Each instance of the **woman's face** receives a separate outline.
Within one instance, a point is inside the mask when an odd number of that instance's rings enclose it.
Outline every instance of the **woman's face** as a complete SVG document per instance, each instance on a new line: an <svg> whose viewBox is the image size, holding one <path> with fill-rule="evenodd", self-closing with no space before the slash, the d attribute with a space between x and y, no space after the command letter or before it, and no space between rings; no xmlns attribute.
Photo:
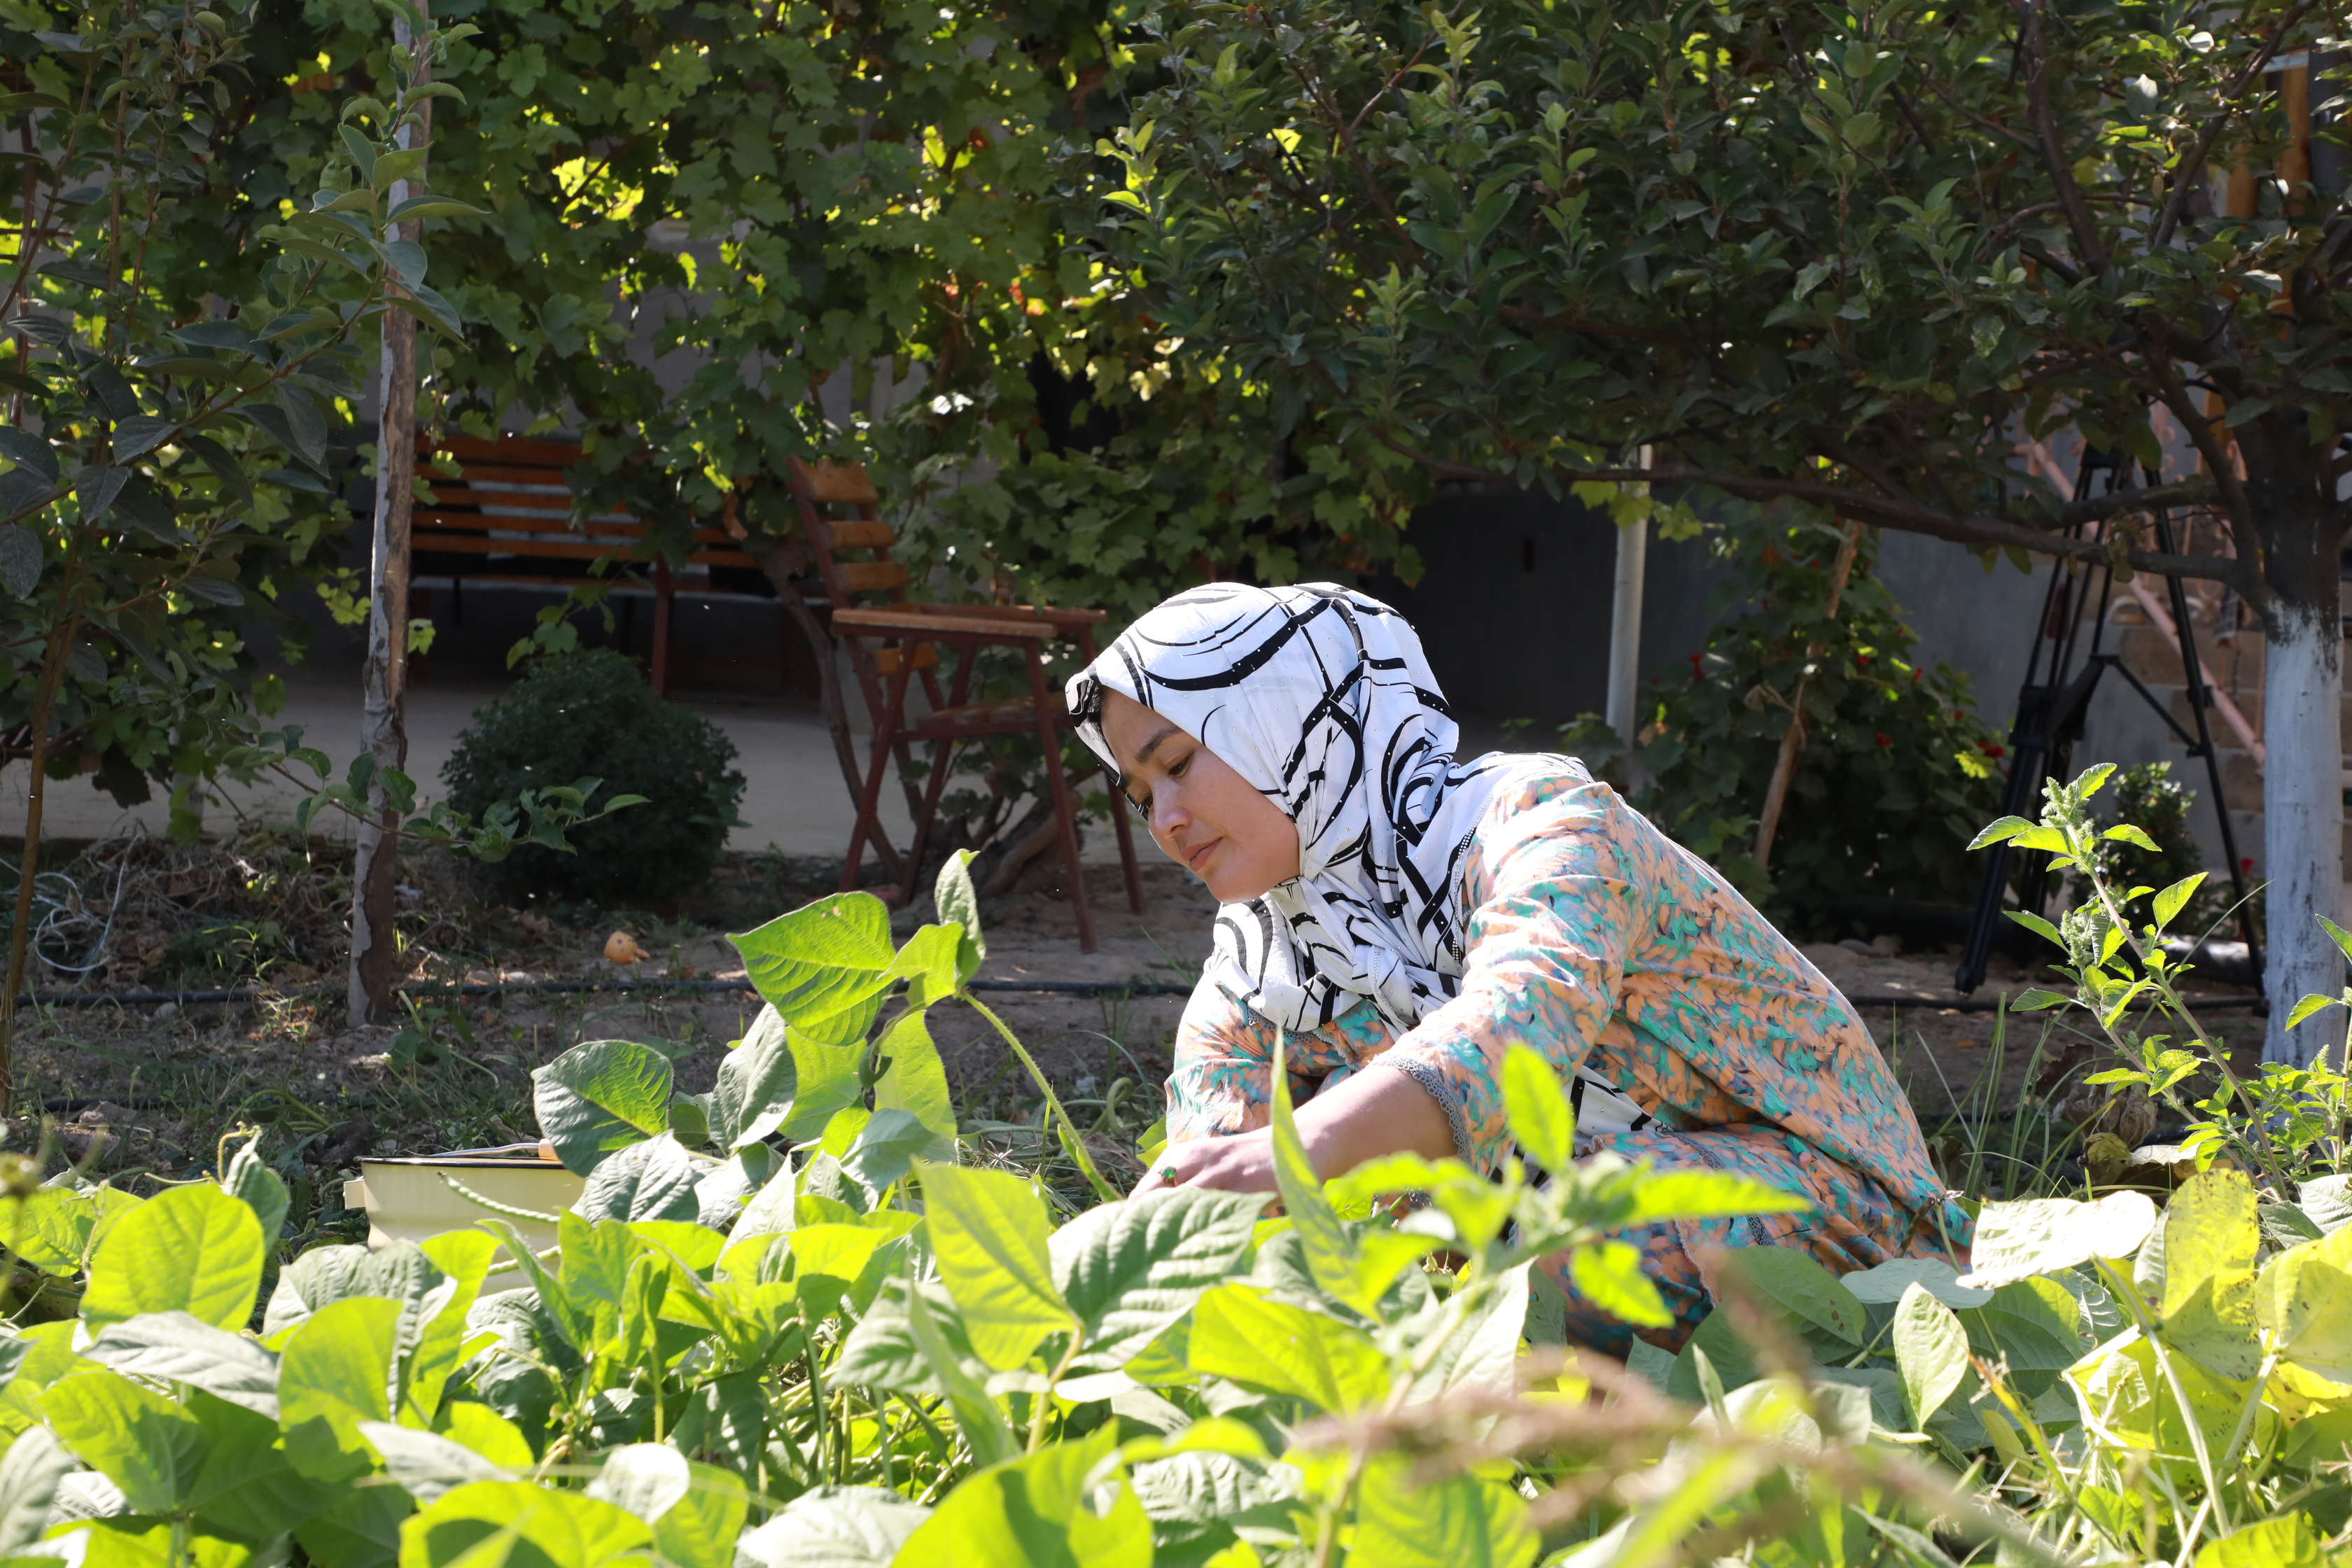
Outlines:
<svg viewBox="0 0 2352 1568"><path fill-rule="evenodd" d="M1299 841L1296 825L1286 814L1194 737L1124 694L1107 692L1102 718L1103 730L1122 773L1121 786L1141 812L1159 847L1202 879L1220 902L1245 902L1299 875Z"/></svg>

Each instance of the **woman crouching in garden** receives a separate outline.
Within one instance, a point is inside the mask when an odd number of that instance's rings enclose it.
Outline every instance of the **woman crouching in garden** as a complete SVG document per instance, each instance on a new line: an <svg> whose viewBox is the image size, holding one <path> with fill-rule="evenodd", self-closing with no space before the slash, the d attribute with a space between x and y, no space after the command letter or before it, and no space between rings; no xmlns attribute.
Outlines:
<svg viewBox="0 0 2352 1568"><path fill-rule="evenodd" d="M1327 584L1268 589L1214 584L1171 598L1143 616L1069 686L1082 736L1110 768L1162 850L1198 876L1219 900L1213 954L1180 1024L1168 1096L1169 1147L1137 1192L1174 1184L1272 1194L1271 1069L1281 1036L1304 1144L1323 1179L1401 1151L1497 1171L1508 1152L1499 1076L1506 1050L1522 1041L1545 1052L1578 1104L1577 1154L1608 1150L1662 1170L1703 1169L1744 1174L1809 1202L1806 1214L1656 1224L1628 1233L1676 1321L1642 1337L1675 1350L1712 1307L1708 1260L1718 1248L1800 1247L1839 1274L1902 1257L1964 1257L1971 1224L1937 1181L1906 1099L1849 1003L1792 945L1706 864L1667 838L1573 758L1551 754L1457 756L1458 732L1411 626L1381 602ZM1634 1330L1592 1305L1557 1268L1571 1342L1622 1356Z"/></svg>

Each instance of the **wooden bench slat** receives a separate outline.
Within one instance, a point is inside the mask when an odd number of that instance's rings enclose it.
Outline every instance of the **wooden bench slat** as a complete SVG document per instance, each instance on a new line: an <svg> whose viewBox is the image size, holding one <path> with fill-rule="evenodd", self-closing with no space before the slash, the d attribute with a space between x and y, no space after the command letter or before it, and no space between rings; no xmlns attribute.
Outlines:
<svg viewBox="0 0 2352 1568"><path fill-rule="evenodd" d="M960 616L938 616L891 609L836 609L833 622L835 630L853 635L887 637L997 637L1024 642L1042 639L1051 635L1053 628L1045 623L985 619L984 607L975 607L976 614Z"/></svg>
<svg viewBox="0 0 2352 1568"><path fill-rule="evenodd" d="M828 546L833 549L890 549L897 543L895 530L889 523L857 520L824 520Z"/></svg>
<svg viewBox="0 0 2352 1568"><path fill-rule="evenodd" d="M899 666L900 649L894 647L876 650L873 656L875 664L881 675L887 678L895 674ZM918 646L915 652L913 668L919 669L936 667L940 662L936 645L926 643Z"/></svg>
<svg viewBox="0 0 2352 1568"><path fill-rule="evenodd" d="M529 486L567 496L572 493L561 469L503 466L486 463L464 463L454 477L426 465L420 455L419 476L431 484L442 485L472 481L485 481Z"/></svg>
<svg viewBox="0 0 2352 1568"><path fill-rule="evenodd" d="M853 592L888 592L905 587L911 579L906 566L893 562L839 563L836 568L845 587Z"/></svg>
<svg viewBox="0 0 2352 1568"><path fill-rule="evenodd" d="M861 464L837 465L827 463L810 466L793 459L793 466L805 479L812 499L821 503L864 505L878 503L879 494Z"/></svg>
<svg viewBox="0 0 2352 1568"><path fill-rule="evenodd" d="M482 458L564 468L583 461L584 450L581 444L554 441L542 438L503 436L489 439L453 433L432 444L419 443L420 454L434 450L446 451L461 459Z"/></svg>

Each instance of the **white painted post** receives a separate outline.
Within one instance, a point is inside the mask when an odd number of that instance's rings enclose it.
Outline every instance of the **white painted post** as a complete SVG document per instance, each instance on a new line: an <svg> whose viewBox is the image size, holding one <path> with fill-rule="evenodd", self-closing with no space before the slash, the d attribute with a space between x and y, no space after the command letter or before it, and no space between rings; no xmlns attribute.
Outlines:
<svg viewBox="0 0 2352 1568"><path fill-rule="evenodd" d="M2271 1008L2263 1059L2308 1067L2327 1048L2343 1016L2330 1009L2289 1033L2284 1018L2305 994L2338 994L2343 991L2346 959L2314 917L2336 911L2343 887L2341 701L2341 631L2336 609L2281 602L2272 613L2265 657L2263 728L2266 749L2263 800L2267 931L2264 989Z"/></svg>
<svg viewBox="0 0 2352 1568"><path fill-rule="evenodd" d="M1646 521L1620 530L1617 540L1605 719L1627 749L1626 782L1633 782L1633 748L1636 740L1640 646L1648 524ZM1641 449L1641 467L1646 471L1653 464L1653 448L1645 444Z"/></svg>

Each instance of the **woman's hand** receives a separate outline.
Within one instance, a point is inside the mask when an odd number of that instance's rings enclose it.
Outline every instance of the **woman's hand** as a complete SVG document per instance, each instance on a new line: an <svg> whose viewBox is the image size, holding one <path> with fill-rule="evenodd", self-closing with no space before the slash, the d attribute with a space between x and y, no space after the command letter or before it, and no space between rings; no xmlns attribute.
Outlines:
<svg viewBox="0 0 2352 1568"><path fill-rule="evenodd" d="M1273 1194L1277 1191L1271 1128L1228 1136L1192 1140L1168 1147L1129 1196L1139 1196L1165 1187L1188 1185L1223 1191Z"/></svg>
<svg viewBox="0 0 2352 1568"><path fill-rule="evenodd" d="M1318 1094L1300 1108L1296 1118L1302 1142L1318 1181L1329 1180L1381 1155L1407 1151L1439 1159L1456 1152L1447 1113L1415 1079L1398 1070L1364 1070ZM1278 1191L1270 1128L1232 1135L1192 1140L1169 1146L1130 1195L1139 1196L1165 1187L1188 1185L1224 1191L1273 1194Z"/></svg>

